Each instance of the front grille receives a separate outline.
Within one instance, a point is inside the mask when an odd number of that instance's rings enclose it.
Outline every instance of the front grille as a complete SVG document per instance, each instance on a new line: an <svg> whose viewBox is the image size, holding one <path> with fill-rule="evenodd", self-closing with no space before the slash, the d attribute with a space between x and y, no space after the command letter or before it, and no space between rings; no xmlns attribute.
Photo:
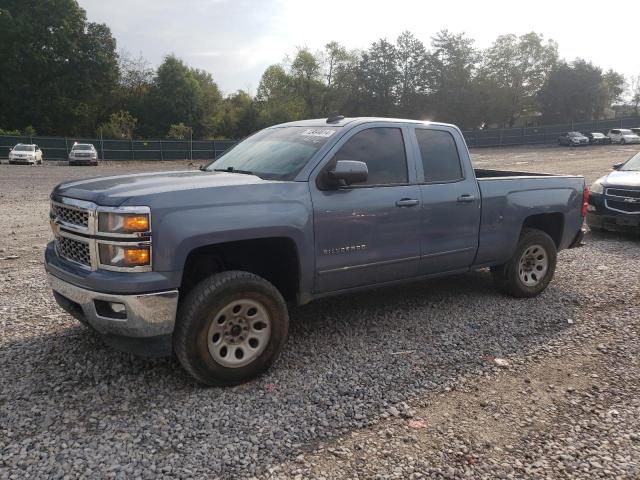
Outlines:
<svg viewBox="0 0 640 480"><path fill-rule="evenodd" d="M625 200L615 200L607 197L606 202L606 207L610 209L628 213L640 213L640 201L628 202L623 201Z"/></svg>
<svg viewBox="0 0 640 480"><path fill-rule="evenodd" d="M640 190L630 190L615 188L608 188L606 193L608 196L625 197L636 198L640 198Z"/></svg>
<svg viewBox="0 0 640 480"><path fill-rule="evenodd" d="M62 236L57 236L55 240L57 252L62 257L71 261L90 267L91 265L89 243Z"/></svg>
<svg viewBox="0 0 640 480"><path fill-rule="evenodd" d="M87 228L89 221L89 213L85 210L81 210L60 205L52 204L52 209L54 216L63 222L70 224L79 226Z"/></svg>

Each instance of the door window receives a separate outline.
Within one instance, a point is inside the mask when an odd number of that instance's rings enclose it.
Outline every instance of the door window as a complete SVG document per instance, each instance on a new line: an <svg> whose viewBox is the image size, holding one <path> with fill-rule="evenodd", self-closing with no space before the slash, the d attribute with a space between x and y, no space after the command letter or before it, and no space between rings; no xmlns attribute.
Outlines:
<svg viewBox="0 0 640 480"><path fill-rule="evenodd" d="M376 127L358 132L343 145L333 158L332 164L339 160L353 160L365 162L368 168L368 180L363 184L370 185L401 184L408 183L407 162L402 131L398 128Z"/></svg>
<svg viewBox="0 0 640 480"><path fill-rule="evenodd" d="M421 155L425 182L447 182L461 180L463 176L459 155L453 136L448 132L440 130L424 129L416 129L415 131Z"/></svg>

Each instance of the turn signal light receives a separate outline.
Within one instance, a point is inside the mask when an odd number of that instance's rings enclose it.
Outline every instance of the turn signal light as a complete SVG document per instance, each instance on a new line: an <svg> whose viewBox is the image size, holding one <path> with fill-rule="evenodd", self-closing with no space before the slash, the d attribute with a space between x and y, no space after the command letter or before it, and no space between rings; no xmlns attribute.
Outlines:
<svg viewBox="0 0 640 480"><path fill-rule="evenodd" d="M129 248L125 248L124 251L125 263L130 266L141 265L145 265L149 264L149 248L135 248L137 249Z"/></svg>
<svg viewBox="0 0 640 480"><path fill-rule="evenodd" d="M130 231L134 232L141 231L149 231L149 219L147 215L128 215L123 217L123 229L126 231Z"/></svg>

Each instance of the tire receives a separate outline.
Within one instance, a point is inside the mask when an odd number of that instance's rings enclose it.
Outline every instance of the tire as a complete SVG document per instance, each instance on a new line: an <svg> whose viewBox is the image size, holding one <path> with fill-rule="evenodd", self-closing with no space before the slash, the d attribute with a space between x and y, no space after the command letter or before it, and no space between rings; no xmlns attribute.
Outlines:
<svg viewBox="0 0 640 480"><path fill-rule="evenodd" d="M621 146L622 145L625 145L626 143L625 139L623 137L620 141Z"/></svg>
<svg viewBox="0 0 640 480"><path fill-rule="evenodd" d="M522 298L535 297L545 290L552 279L555 272L557 257L557 251L554 241L545 232L535 229L523 229L519 242L512 258L503 265L491 269L496 286L503 292L515 297ZM543 266L542 276L536 271Z"/></svg>
<svg viewBox="0 0 640 480"><path fill-rule="evenodd" d="M227 386L241 384L265 372L278 358L287 340L289 319L285 302L281 294L271 283L256 275L242 271L228 271L213 275L202 281L189 292L179 307L173 339L174 351L184 369L199 382L213 386Z"/></svg>

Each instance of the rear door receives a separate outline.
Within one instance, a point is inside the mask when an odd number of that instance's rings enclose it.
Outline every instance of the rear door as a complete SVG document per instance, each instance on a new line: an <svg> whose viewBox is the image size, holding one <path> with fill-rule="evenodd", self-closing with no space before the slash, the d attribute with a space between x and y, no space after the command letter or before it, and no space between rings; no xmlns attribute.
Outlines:
<svg viewBox="0 0 640 480"><path fill-rule="evenodd" d="M478 248L481 203L479 187L469 159L466 147L459 132L451 127L426 125L415 128L411 137L418 160L416 164L421 193L421 263L419 269L420 274L431 274L464 269L472 265Z"/></svg>
<svg viewBox="0 0 640 480"><path fill-rule="evenodd" d="M357 126L335 145L311 177L310 184L314 213L314 223L316 258L315 292L321 293L386 282L416 276L420 259L420 188L416 183L415 161L411 144L405 143L410 130L401 124L385 122ZM353 160L365 162L370 173L367 183L334 189L325 189L317 179L334 165L337 160Z"/></svg>

